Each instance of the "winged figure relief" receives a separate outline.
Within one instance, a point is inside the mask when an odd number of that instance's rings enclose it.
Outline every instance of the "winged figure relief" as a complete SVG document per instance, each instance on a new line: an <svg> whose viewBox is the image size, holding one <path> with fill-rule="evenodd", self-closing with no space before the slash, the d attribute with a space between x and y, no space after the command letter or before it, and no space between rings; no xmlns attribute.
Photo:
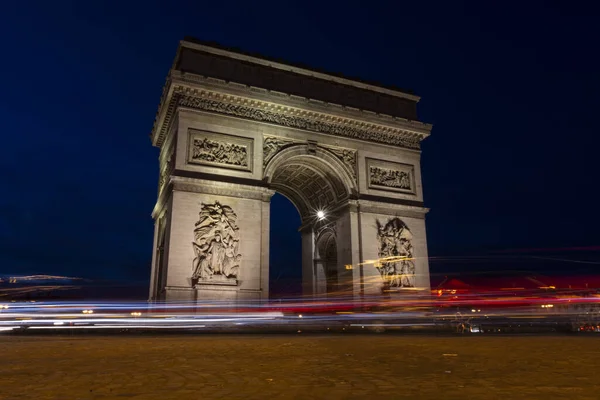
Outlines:
<svg viewBox="0 0 600 400"><path fill-rule="evenodd" d="M215 202L211 204L202 204L198 222L195 224L193 245L195 256L192 267L192 282L209 281L217 277L227 279L237 279L239 271L241 258L239 251L239 228L237 224L237 216L231 207Z"/></svg>
<svg viewBox="0 0 600 400"><path fill-rule="evenodd" d="M403 221L398 218L391 218L387 223L383 224L376 220L377 234L378 241L379 271L384 281L384 285L391 288L411 287L415 287L415 267L412 241L413 235Z"/></svg>

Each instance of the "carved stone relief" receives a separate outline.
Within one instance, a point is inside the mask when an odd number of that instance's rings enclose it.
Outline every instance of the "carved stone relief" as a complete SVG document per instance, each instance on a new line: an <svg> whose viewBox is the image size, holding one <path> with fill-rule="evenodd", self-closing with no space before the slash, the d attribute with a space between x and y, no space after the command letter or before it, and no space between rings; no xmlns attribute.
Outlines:
<svg viewBox="0 0 600 400"><path fill-rule="evenodd" d="M370 167L370 180L371 184L376 185L399 189L411 190L411 186L410 177L409 173L405 171L391 170L378 167Z"/></svg>
<svg viewBox="0 0 600 400"><path fill-rule="evenodd" d="M385 225L376 219L379 261L376 265L384 282L384 288L389 289L408 287L415 287L415 266L412 242L413 236L409 229L403 221L396 217L389 219Z"/></svg>
<svg viewBox="0 0 600 400"><path fill-rule="evenodd" d="M414 169L412 165L389 162L377 160L367 159L367 168L369 188L381 190L394 191L415 194Z"/></svg>
<svg viewBox="0 0 600 400"><path fill-rule="evenodd" d="M193 149L192 160L197 161L199 160L216 163L248 167L248 157L247 150L245 147L233 144L212 140L205 138L195 138L193 142Z"/></svg>
<svg viewBox="0 0 600 400"><path fill-rule="evenodd" d="M352 177L356 180L356 171L357 167L356 156L356 151L347 149L335 148L328 148L328 150L332 152L337 158L345 164L352 173Z"/></svg>
<svg viewBox="0 0 600 400"><path fill-rule="evenodd" d="M251 171L252 167L253 140L250 138L246 138L216 133L194 130L190 130L189 144L190 142L189 162L193 164L197 164L237 169Z"/></svg>
<svg viewBox="0 0 600 400"><path fill-rule="evenodd" d="M421 139L419 135L397 130L384 128L378 126L366 124L335 123L279 111L253 107L249 105L237 104L185 94L183 88L176 88L181 93L176 93L173 97L176 106L185 107L240 117L262 122L338 136L393 145L414 149L419 149Z"/></svg>
<svg viewBox="0 0 600 400"><path fill-rule="evenodd" d="M240 239L239 228L236 223L237 216L231 207L215 202L211 204L202 204L198 222L195 225L193 247L196 256L193 261L192 270L192 285L201 284L215 284L236 285L242 256L239 252L239 243Z"/></svg>
<svg viewBox="0 0 600 400"><path fill-rule="evenodd" d="M294 143L293 140L286 138L271 136L265 136L263 142L263 167L265 167L275 154L281 150L285 147Z"/></svg>

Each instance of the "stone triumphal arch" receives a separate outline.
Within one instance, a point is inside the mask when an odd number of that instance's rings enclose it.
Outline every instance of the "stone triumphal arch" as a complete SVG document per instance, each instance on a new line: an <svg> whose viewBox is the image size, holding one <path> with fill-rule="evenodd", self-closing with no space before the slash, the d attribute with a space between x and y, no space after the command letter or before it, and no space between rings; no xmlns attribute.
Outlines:
<svg viewBox="0 0 600 400"><path fill-rule="evenodd" d="M189 39L181 42L165 85L151 136L152 144L160 149L158 198L153 213L155 228L150 295L151 300L261 300L268 299L270 199L275 192L281 193L295 205L301 217L303 290L306 295L349 293L355 296L429 289L429 275L420 166L420 142L429 135L432 126L417 121L416 106L419 98L413 94L277 62Z"/></svg>

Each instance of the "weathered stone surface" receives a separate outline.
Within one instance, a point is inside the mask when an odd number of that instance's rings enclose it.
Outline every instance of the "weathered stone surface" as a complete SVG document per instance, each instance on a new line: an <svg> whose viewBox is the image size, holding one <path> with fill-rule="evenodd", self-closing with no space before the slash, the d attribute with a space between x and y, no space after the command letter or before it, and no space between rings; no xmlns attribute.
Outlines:
<svg viewBox="0 0 600 400"><path fill-rule="evenodd" d="M386 108L357 107L351 98L338 97L347 107L285 91L286 83L298 79L293 85L312 84L311 78L301 69L289 74L278 67L264 69L264 60L204 47L199 58L195 44L182 42L179 58L169 76L152 135L153 145L161 146L159 196L152 215L158 220L154 242L151 298L173 300L258 300L268 298L270 198L275 191L285 195L297 208L301 217L303 287L306 295L330 295L341 292L358 296L364 292L376 294L389 289L429 289L429 280L421 179L419 144L429 133L431 126L386 114ZM366 99L394 98L400 102L416 100L412 95L332 76L319 75L318 80L326 86L334 84L345 93L365 93ZM200 214L207 213L215 220L205 229ZM217 59L233 68L227 72L214 66ZM380 262L380 258L403 257L411 259ZM219 205L221 212L206 211Z"/></svg>

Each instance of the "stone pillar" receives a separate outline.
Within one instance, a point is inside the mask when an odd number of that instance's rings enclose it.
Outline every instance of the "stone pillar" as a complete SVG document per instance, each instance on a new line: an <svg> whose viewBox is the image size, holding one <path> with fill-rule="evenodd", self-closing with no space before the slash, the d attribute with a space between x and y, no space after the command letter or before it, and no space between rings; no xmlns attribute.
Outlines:
<svg viewBox="0 0 600 400"><path fill-rule="evenodd" d="M410 264L387 265L405 271L414 268L414 275L407 276L398 286L391 288L400 293L405 289L413 293L417 290L421 290L425 293L429 293L430 287L426 232L425 227L425 215L428 210L424 208L397 204L360 200L359 205L359 227L363 260L362 277L365 295L380 295L384 282L381 272L386 265L379 262L382 257L399 256ZM385 249L408 249L408 254L402 250L398 255L385 253ZM382 250L382 243L388 243Z"/></svg>
<svg viewBox="0 0 600 400"><path fill-rule="evenodd" d="M339 212L339 216L336 222L338 261L338 281L344 292L355 297L360 295L361 282L360 267L361 259L360 254L358 214L355 207L349 207Z"/></svg>
<svg viewBox="0 0 600 400"><path fill-rule="evenodd" d="M320 260L314 260L313 263L314 290L313 297L317 297L321 298L326 297L327 293L327 278L325 269L326 267L325 263Z"/></svg>
<svg viewBox="0 0 600 400"><path fill-rule="evenodd" d="M314 243L314 232L310 227L306 227L301 231L302 253L302 292L304 296L312 296L316 293L315 284L315 275L314 254L315 250Z"/></svg>
<svg viewBox="0 0 600 400"><path fill-rule="evenodd" d="M168 273L169 267L168 263L171 238L169 232L171 231L172 221L172 198L169 198L166 204L164 213L161 219L157 252L157 269L156 300L166 300L166 290Z"/></svg>
<svg viewBox="0 0 600 400"><path fill-rule="evenodd" d="M261 272L260 270L261 278L261 300L269 300L270 266L270 202L271 196L266 197L268 198L263 199L261 209L262 218L261 219L262 223L261 232Z"/></svg>
<svg viewBox="0 0 600 400"><path fill-rule="evenodd" d="M166 235L167 227L169 222L168 217L168 212L164 211L155 218L155 225L152 260L152 267L149 294L149 301L153 301L160 300L161 295L165 285L165 275L167 267L165 263L165 252L166 248L165 244L168 239Z"/></svg>
<svg viewBox="0 0 600 400"><path fill-rule="evenodd" d="M172 198L171 214L167 234L167 255L166 300L177 301L216 300L235 301L260 300L268 298L269 201L272 191L263 188L242 185L221 183L209 184L192 179L176 178ZM195 270L207 273L193 277ZM235 248L230 244L239 239Z"/></svg>
<svg viewBox="0 0 600 400"><path fill-rule="evenodd" d="M156 300L157 295L157 291L158 259L158 250L159 226L159 219L156 219L154 226L153 251L152 253L151 270L148 300L152 301Z"/></svg>
<svg viewBox="0 0 600 400"><path fill-rule="evenodd" d="M430 277L428 259L428 251L426 233L425 215L424 217L409 220L408 222L412 228L414 236L413 243L415 251L415 258L417 270L416 281L416 286L430 290Z"/></svg>

